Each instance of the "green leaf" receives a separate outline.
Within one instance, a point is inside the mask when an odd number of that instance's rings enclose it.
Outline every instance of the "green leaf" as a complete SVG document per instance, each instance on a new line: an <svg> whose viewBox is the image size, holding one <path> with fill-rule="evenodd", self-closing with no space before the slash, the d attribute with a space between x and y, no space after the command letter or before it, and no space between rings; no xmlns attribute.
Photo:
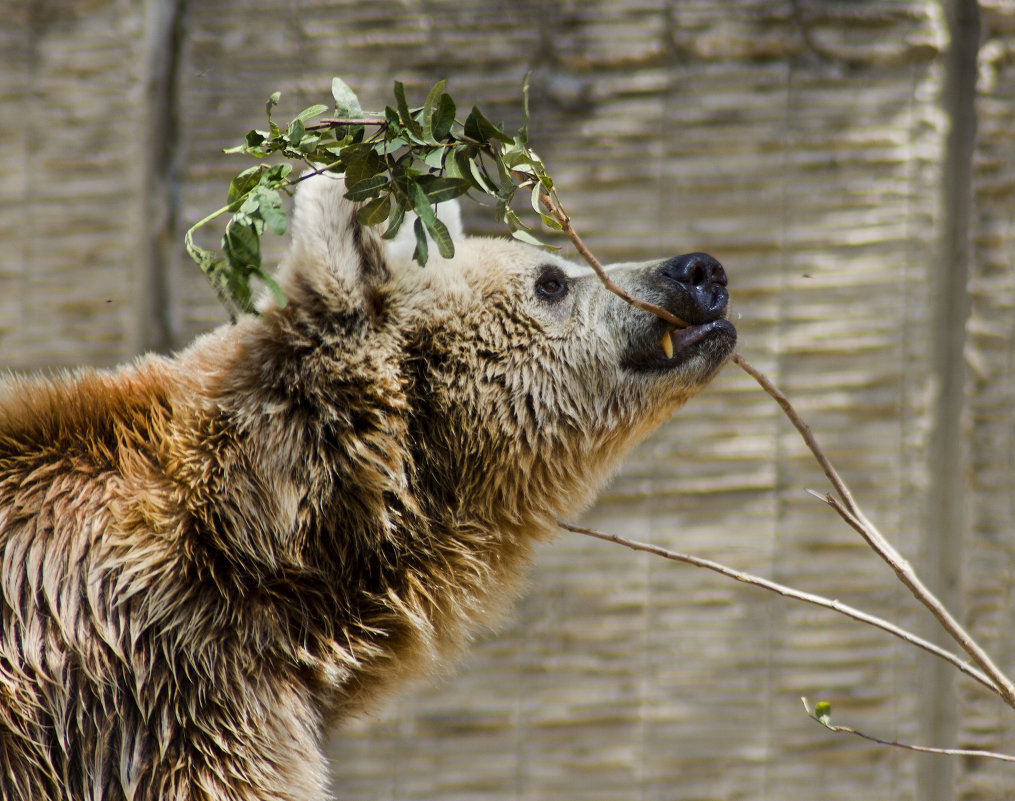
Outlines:
<svg viewBox="0 0 1015 801"><path fill-rule="evenodd" d="M390 139L386 139L376 143L373 148L379 155L395 153L402 148L408 146L409 142L405 137L400 136Z"/></svg>
<svg viewBox="0 0 1015 801"><path fill-rule="evenodd" d="M229 269L228 260L220 254L205 248L197 246L188 238L186 244L188 253L205 274L216 289L223 289L226 285L226 275Z"/></svg>
<svg viewBox="0 0 1015 801"><path fill-rule="evenodd" d="M340 150L340 160L347 170L352 167L357 163L368 157L373 152L373 146L368 143L354 143L346 146Z"/></svg>
<svg viewBox="0 0 1015 801"><path fill-rule="evenodd" d="M478 107L473 106L471 113L467 118L464 125L464 133L468 137L484 144L493 139L506 144L513 144L513 139L505 134L501 128L495 125L485 117Z"/></svg>
<svg viewBox="0 0 1015 801"><path fill-rule="evenodd" d="M404 200L400 200L395 206L388 223L387 228L382 237L389 240L394 238L397 234L403 222L406 209L406 204Z"/></svg>
<svg viewBox="0 0 1015 801"><path fill-rule="evenodd" d="M321 140L320 136L316 134L307 134L300 140L299 147L300 152L309 155L314 153L318 146Z"/></svg>
<svg viewBox="0 0 1015 801"><path fill-rule="evenodd" d="M815 704L814 711L814 715L819 722L828 727L831 727L831 703L823 701Z"/></svg>
<svg viewBox="0 0 1015 801"><path fill-rule="evenodd" d="M342 163L345 169L347 187L351 189L355 185L376 176L380 176L387 171L387 165L385 159L375 153L369 143L358 147L366 147L366 152L350 153L351 148L347 148L342 157Z"/></svg>
<svg viewBox="0 0 1015 801"><path fill-rule="evenodd" d="M407 192L411 208L427 227L431 227L436 219L435 214L430 201L419 182L412 180L408 180Z"/></svg>
<svg viewBox="0 0 1015 801"><path fill-rule="evenodd" d="M456 110L456 104L449 94L443 94L433 115L432 129L433 137L438 141L443 141L449 134L455 122Z"/></svg>
<svg viewBox="0 0 1015 801"><path fill-rule="evenodd" d="M559 231L563 229L562 224L557 219L546 213L540 212L539 215L544 224L551 229Z"/></svg>
<svg viewBox="0 0 1015 801"><path fill-rule="evenodd" d="M497 196L497 191L491 187L484 176L484 171L477 162L478 156L477 157L467 158L467 168L473 179L474 186L481 191L487 194Z"/></svg>
<svg viewBox="0 0 1015 801"><path fill-rule="evenodd" d="M269 125L269 129L272 137L277 139L280 135L280 130L278 126L272 119L272 111L274 107L278 105L280 97L280 92L275 92L267 99L265 107L266 113Z"/></svg>
<svg viewBox="0 0 1015 801"><path fill-rule="evenodd" d="M452 148L444 162L444 173L445 177L456 178L464 178L468 181L471 173L467 165L468 161L472 159L478 151L474 147L467 145L459 145Z"/></svg>
<svg viewBox="0 0 1015 801"><path fill-rule="evenodd" d="M357 210L356 215L357 219L361 224L371 226L378 225L388 219L391 209L391 202L390 195L382 195L365 204Z"/></svg>
<svg viewBox="0 0 1015 801"><path fill-rule="evenodd" d="M388 186L388 176L385 174L379 174L351 184L347 176L347 190L344 196L347 199L354 202L358 202L370 199L376 197L379 192ZM386 218L387 214L383 216Z"/></svg>
<svg viewBox="0 0 1015 801"><path fill-rule="evenodd" d="M399 115L397 111L389 106L385 106L385 119L387 124L386 133L391 137L398 136L401 131L401 125Z"/></svg>
<svg viewBox="0 0 1015 801"><path fill-rule="evenodd" d="M542 214L541 200L540 199L543 193L542 186L540 183L536 182L532 187L531 196L531 205L534 211L538 214Z"/></svg>
<svg viewBox="0 0 1015 801"><path fill-rule="evenodd" d="M297 118L292 121L285 132L285 139L293 145L298 146L305 133L305 127L302 120Z"/></svg>
<svg viewBox="0 0 1015 801"><path fill-rule="evenodd" d="M433 122L434 114L438 107L446 85L446 80L441 80L432 87L423 105L422 120L422 130L424 138L431 142L436 142L433 131Z"/></svg>
<svg viewBox="0 0 1015 801"><path fill-rule="evenodd" d="M269 133L257 130L250 130L246 135L243 145L233 147L224 149L223 152L227 154L233 154L246 153L258 157L262 157L268 154L271 149L268 141Z"/></svg>
<svg viewBox="0 0 1015 801"><path fill-rule="evenodd" d="M305 124L309 120L327 112L328 108L327 106L320 104L316 104L301 111L295 119Z"/></svg>
<svg viewBox="0 0 1015 801"><path fill-rule="evenodd" d="M546 245L527 231L520 228L511 231L511 236L525 243L546 249Z"/></svg>
<svg viewBox="0 0 1015 801"><path fill-rule="evenodd" d="M223 239L223 249L234 270L245 275L260 267L261 256L259 236L253 226L232 221L227 226Z"/></svg>
<svg viewBox="0 0 1015 801"><path fill-rule="evenodd" d="M422 136L422 129L418 122L415 120L410 112L406 99L404 85L398 81L394 81L394 92L400 120L403 126L410 136L423 145Z"/></svg>
<svg viewBox="0 0 1015 801"><path fill-rule="evenodd" d="M259 215L270 230L277 235L283 235L287 229L287 217L281 197L277 190L265 188L260 188L257 193L260 199L258 210Z"/></svg>
<svg viewBox="0 0 1015 801"><path fill-rule="evenodd" d="M501 152L495 149L493 154L493 158L498 170L498 176L500 184L500 193L508 197L513 196L516 186L509 169L505 163Z"/></svg>
<svg viewBox="0 0 1015 801"><path fill-rule="evenodd" d="M232 179L228 190L227 203L232 204L239 200L248 194L253 188L259 184L263 170L261 165L256 165L241 172Z"/></svg>
<svg viewBox="0 0 1015 801"><path fill-rule="evenodd" d="M331 91L335 102L336 117L347 119L356 119L362 116L362 109L357 96L348 84L336 76L332 81Z"/></svg>
<svg viewBox="0 0 1015 801"><path fill-rule="evenodd" d="M279 164L271 167L267 170L261 178L260 183L265 186L275 188L287 183L287 176L292 172L292 166L289 164Z"/></svg>
<svg viewBox="0 0 1015 801"><path fill-rule="evenodd" d="M235 272L230 272L225 275L226 283L223 293L227 293L232 299L233 306L245 312L253 312L252 293L248 274L240 275Z"/></svg>
<svg viewBox="0 0 1015 801"><path fill-rule="evenodd" d="M280 236L286 233L288 225L288 219L285 211L281 208L270 207L266 208L262 206L261 215L267 225L273 233Z"/></svg>
<svg viewBox="0 0 1015 801"><path fill-rule="evenodd" d="M539 165L538 160L520 140L516 139L511 145L503 148L501 152L501 158L509 168L525 173L535 178L537 174Z"/></svg>
<svg viewBox="0 0 1015 801"><path fill-rule="evenodd" d="M529 109L529 96L530 82L532 71L530 70L525 73L522 84L522 123L519 131L518 138L523 145L527 145L528 141Z"/></svg>
<svg viewBox="0 0 1015 801"><path fill-rule="evenodd" d="M414 232L416 243L413 255L413 259L422 266L425 266L428 259L428 246L424 224L421 218L418 216L414 223Z"/></svg>
<svg viewBox="0 0 1015 801"><path fill-rule="evenodd" d="M437 147L427 152L422 162L433 169L440 170L443 166L446 153L446 149L441 147Z"/></svg>
<svg viewBox="0 0 1015 801"><path fill-rule="evenodd" d="M442 257L449 259L453 257L455 253L455 248L450 233L444 223L435 217L432 225L427 226L429 232L437 246Z"/></svg>
<svg viewBox="0 0 1015 801"><path fill-rule="evenodd" d="M239 209L232 217L232 222L238 226L250 226L254 228L255 232L259 235L264 232L264 222L260 215L260 198L256 196L256 193L251 193L243 202Z"/></svg>
<svg viewBox="0 0 1015 801"><path fill-rule="evenodd" d="M463 177L457 161L455 157L455 151L453 150L447 152L446 157L443 161L444 177L455 178L461 178Z"/></svg>
<svg viewBox="0 0 1015 801"><path fill-rule="evenodd" d="M419 182L427 198L431 204L436 204L456 198L468 192L472 185L467 179L443 177L423 177Z"/></svg>

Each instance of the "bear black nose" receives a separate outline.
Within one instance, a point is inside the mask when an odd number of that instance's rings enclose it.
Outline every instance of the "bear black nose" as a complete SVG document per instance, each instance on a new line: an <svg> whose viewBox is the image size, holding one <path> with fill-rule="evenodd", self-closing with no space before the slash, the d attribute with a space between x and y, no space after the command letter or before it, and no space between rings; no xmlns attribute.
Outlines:
<svg viewBox="0 0 1015 801"><path fill-rule="evenodd" d="M717 260L708 254L698 252L675 257L662 264L661 275L675 284L686 296L679 305L686 307L685 319L693 324L714 319L722 314L728 302L727 277L725 270Z"/></svg>
<svg viewBox="0 0 1015 801"><path fill-rule="evenodd" d="M713 285L727 286L727 278L724 268L716 259L705 253L691 253L672 258L663 266L663 273L672 280L690 287L703 288Z"/></svg>

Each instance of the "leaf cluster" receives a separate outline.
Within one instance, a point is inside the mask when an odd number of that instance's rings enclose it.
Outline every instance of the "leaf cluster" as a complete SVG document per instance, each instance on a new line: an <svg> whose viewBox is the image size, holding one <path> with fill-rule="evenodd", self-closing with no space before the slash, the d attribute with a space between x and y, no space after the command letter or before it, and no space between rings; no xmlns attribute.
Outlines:
<svg viewBox="0 0 1015 801"><path fill-rule="evenodd" d="M446 225L437 217L436 204L473 192L495 199L497 215L515 237L533 244L541 244L512 207L520 189L530 196L531 205L546 225L560 230L560 222L542 210L541 203L553 195L553 182L528 144L528 78L523 85L523 123L513 137L491 121L475 105L462 122L457 119L457 105L442 80L433 86L420 106L410 108L403 83L394 81L393 101L381 114L364 114L354 90L338 77L331 82L335 117L323 117L330 107L319 104L304 109L283 128L272 118L280 93L273 94L266 103L267 129L248 131L242 144L225 152L253 157L259 162L237 174L230 183L226 205L195 225L186 234L186 248L211 281L232 315L253 310L251 280L254 276L266 284L284 305L284 294L261 262L261 237L267 231L282 235L288 226L282 195L304 178L324 172L345 173L346 198L360 204L356 216L363 225L385 225L384 238L396 236L409 212L413 213L414 259L422 266L428 261L431 242L443 258L452 258L456 249ZM229 214L218 252L195 245L193 232L223 214ZM292 161L310 168L300 177L293 177Z"/></svg>

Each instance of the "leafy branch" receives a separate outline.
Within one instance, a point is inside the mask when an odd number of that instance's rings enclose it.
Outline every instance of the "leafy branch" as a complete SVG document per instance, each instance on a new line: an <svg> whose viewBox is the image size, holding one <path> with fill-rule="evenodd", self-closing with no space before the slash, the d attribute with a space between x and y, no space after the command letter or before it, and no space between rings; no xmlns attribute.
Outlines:
<svg viewBox="0 0 1015 801"><path fill-rule="evenodd" d="M432 87L421 107L409 108L403 83L393 82L394 106L386 106L382 114L365 113L352 89L338 77L331 83L335 117L321 118L330 108L320 103L304 109L283 129L272 116L281 96L276 92L266 101L267 130L249 130L241 144L224 152L249 156L260 161L236 175L230 183L226 205L192 226L185 235L186 250L206 274L232 317L254 311L252 277L265 283L283 306L286 299L261 260L261 237L266 230L283 235L288 224L280 196L304 178L292 178L292 161L304 164L309 175L332 171L344 173L347 199L361 204L356 214L360 224L385 227L384 238L394 238L409 211L414 214L415 260L422 266L428 262L431 240L443 258L452 258L456 250L448 229L435 212L438 204L473 191L494 199L497 217L517 240L544 247L514 208L518 195L527 196L533 211L545 226L566 235L608 288L632 304L683 328L686 324L665 309L633 297L613 281L575 231L541 159L529 145L528 78L523 82L523 118L518 132L509 136L500 125L493 124L476 105L461 123L456 117L457 106L442 80ZM230 214L218 252L195 245L194 233L223 214ZM287 161L272 166L264 160L279 156Z"/></svg>
<svg viewBox="0 0 1015 801"><path fill-rule="evenodd" d="M989 677L954 654L888 621L836 600L799 590L725 565L715 561L675 551L635 540L562 521L557 521L561 528L579 534L615 543L636 551L645 552L671 560L710 570L737 581L767 590L788 598L831 610L840 614L884 631L949 663L993 692L998 693L998 689Z"/></svg>
<svg viewBox="0 0 1015 801"><path fill-rule="evenodd" d="M497 217L517 240L542 245L513 207L519 194L527 195L532 209L547 228L565 235L606 286L628 302L681 328L687 325L665 309L632 296L614 283L576 231L539 156L528 145L528 79L523 85L523 119L517 134L509 135L474 106L462 122L457 119L457 106L442 80L432 87L421 106L409 107L402 83L394 82L394 103L378 114L364 112L352 88L336 77L332 84L334 117L323 117L330 107L318 104L304 109L283 128L272 119L280 95L274 94L266 102L267 129L248 131L243 144L225 151L255 158L259 162L236 175L230 184L225 205L194 225L185 235L186 248L210 280L232 317L253 311L251 279L260 279L284 305L283 292L262 264L261 237L267 230L282 235L288 226L282 198L304 177L329 171L345 173L346 199L360 204L356 217L363 225L385 226L383 237L394 238L410 211L414 214L415 261L426 265L431 241L445 259L454 256L454 243L435 209L438 203L472 192L494 198ZM891 623L832 600L800 591L705 560L558 521L562 528L714 571L794 599L824 607L883 630L946 661L993 692L1015 710L1015 686L918 577L915 571L865 516L810 429L780 390L738 352L732 359L775 400L802 437L836 492L820 496L895 572L897 577L934 616L976 665ZM833 731L851 733L883 744L937 753L981 755L1012 762L1015 758L1001 754L926 748L885 741L830 723L830 706L823 701L812 711L805 700L808 714ZM219 252L196 245L195 233L219 217L228 214ZM293 161L308 168L303 177L293 178Z"/></svg>
<svg viewBox="0 0 1015 801"><path fill-rule="evenodd" d="M449 231L436 214L436 205L472 191L495 199L497 218L521 241L541 245L513 207L520 190L529 195L532 207L546 226L562 231L566 217L539 156L528 146L527 84L521 129L511 137L474 106L462 122L456 118L457 106L441 81L431 88L422 106L409 108L403 84L394 82L394 103L379 114L364 113L354 92L340 78L333 79L334 117L318 119L330 109L321 103L304 109L283 128L272 117L280 95L275 93L266 101L267 129L248 131L243 143L224 152L252 157L259 162L236 175L230 183L226 205L191 227L185 238L187 250L211 281L231 315L253 311L251 278L260 278L284 304L281 291L262 264L260 240L266 230L284 234L287 223L281 197L303 178L294 178L292 162L301 163L310 173L337 172L345 174L346 199L360 204L356 218L366 226L385 225L384 238L394 238L410 211L414 214L415 260L425 266L431 241L445 259L453 257L455 250ZM229 213L219 252L195 244L196 230ZM551 214L540 209L541 198L549 199ZM281 165L268 163L274 158L283 158Z"/></svg>

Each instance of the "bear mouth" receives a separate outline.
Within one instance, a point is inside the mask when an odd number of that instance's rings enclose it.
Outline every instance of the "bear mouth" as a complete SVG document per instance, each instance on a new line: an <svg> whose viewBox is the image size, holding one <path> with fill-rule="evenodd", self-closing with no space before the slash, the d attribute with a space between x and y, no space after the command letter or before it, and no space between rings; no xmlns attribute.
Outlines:
<svg viewBox="0 0 1015 801"><path fill-rule="evenodd" d="M684 328L667 328L662 334L661 338L654 343L654 347L648 347L639 355L631 359L631 366L644 370L670 370L687 362L696 355L706 351L717 362L722 361L731 354L736 342L736 329L727 319L717 319L701 324L688 326Z"/></svg>

